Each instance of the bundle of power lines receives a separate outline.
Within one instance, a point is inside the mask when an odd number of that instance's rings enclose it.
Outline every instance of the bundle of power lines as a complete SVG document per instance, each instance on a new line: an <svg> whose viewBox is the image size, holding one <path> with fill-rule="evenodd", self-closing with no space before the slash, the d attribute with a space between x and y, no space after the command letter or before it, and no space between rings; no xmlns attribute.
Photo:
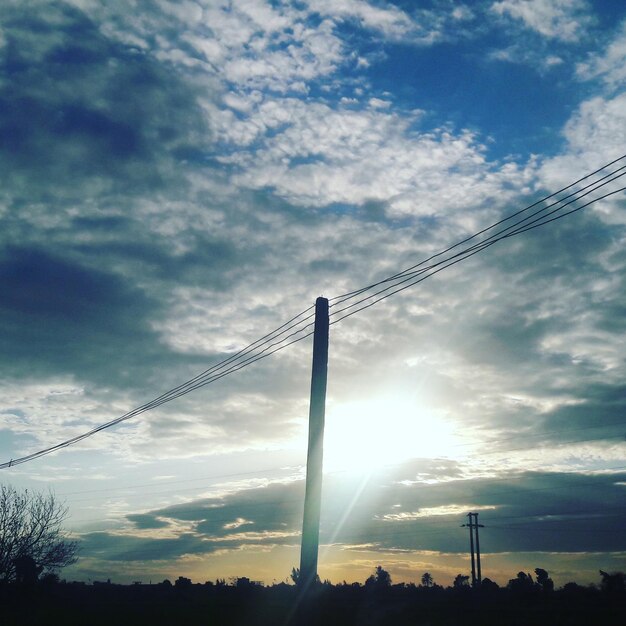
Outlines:
<svg viewBox="0 0 626 626"><path fill-rule="evenodd" d="M436 274L474 255L499 242L564 218L608 197L626 191L626 187L611 189L610 185L626 175L625 154L598 169L551 194L406 269L376 282L330 299L330 325L336 324L384 300L424 281ZM95 434L219 380L313 335L314 306L311 306L233 355L221 361L194 377L146 403L108 422L102 424L84 433L42 450L0 464L0 469L27 462L74 444Z"/></svg>

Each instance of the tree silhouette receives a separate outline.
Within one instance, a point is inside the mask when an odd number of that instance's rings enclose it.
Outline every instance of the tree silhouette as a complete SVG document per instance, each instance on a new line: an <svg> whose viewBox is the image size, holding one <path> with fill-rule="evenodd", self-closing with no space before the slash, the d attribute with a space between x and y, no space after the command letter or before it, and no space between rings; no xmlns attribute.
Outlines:
<svg viewBox="0 0 626 626"><path fill-rule="evenodd" d="M180 589L188 588L192 586L192 580L186 577L180 576L175 580L174 586L175 588Z"/></svg>
<svg viewBox="0 0 626 626"><path fill-rule="evenodd" d="M77 542L68 540L61 529L61 525L67 514L67 508L59 504L52 493L45 495L28 491L20 492L12 487L1 485L0 490L0 580L7 582L35 582L42 571L52 571L75 562L78 548Z"/></svg>
<svg viewBox="0 0 626 626"><path fill-rule="evenodd" d="M365 581L365 586L371 588L373 587L378 589L390 587L392 582L390 574L381 566L379 564L375 569L374 573Z"/></svg>
<svg viewBox="0 0 626 626"><path fill-rule="evenodd" d="M13 560L15 571L14 581L20 584L34 584L37 580L43 569L43 567L37 564L33 558L29 555L21 555Z"/></svg>
<svg viewBox="0 0 626 626"><path fill-rule="evenodd" d="M421 582L422 586L429 588L433 586L434 582L433 578L429 572L425 572L422 576L421 578Z"/></svg>
<svg viewBox="0 0 626 626"><path fill-rule="evenodd" d="M601 586L602 590L608 593L615 594L625 593L626 587L626 575L621 572L610 573L600 570L600 574L602 577Z"/></svg>
<svg viewBox="0 0 626 626"><path fill-rule="evenodd" d="M293 567L290 576L291 579L295 585L299 585L298 584L300 577L300 572L299 568Z"/></svg>
<svg viewBox="0 0 626 626"><path fill-rule="evenodd" d="M554 582L549 576L548 572L541 568L535 568L536 579L537 583L541 588L545 592L552 592L554 589Z"/></svg>
<svg viewBox="0 0 626 626"><path fill-rule="evenodd" d="M510 579L507 585L507 588L515 592L526 592L531 591L535 589L535 584L533 580L531 575L520 571L515 579Z"/></svg>
<svg viewBox="0 0 626 626"><path fill-rule="evenodd" d="M461 589L466 588L469 586L469 576L460 574L458 574L455 578L453 582L453 588L457 589Z"/></svg>
<svg viewBox="0 0 626 626"><path fill-rule="evenodd" d="M481 581L481 585L480 585L482 592L493 593L497 592L500 588L498 584L487 577Z"/></svg>

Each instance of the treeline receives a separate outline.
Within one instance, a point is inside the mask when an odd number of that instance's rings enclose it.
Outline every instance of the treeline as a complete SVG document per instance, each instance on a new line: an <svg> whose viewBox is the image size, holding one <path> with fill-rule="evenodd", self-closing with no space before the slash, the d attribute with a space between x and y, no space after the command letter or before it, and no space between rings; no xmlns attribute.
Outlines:
<svg viewBox="0 0 626 626"><path fill-rule="evenodd" d="M33 583L10 583L0 587L0 622L4 625L98 625L127 624L153 626L157 624L234 626L248 624L263 626L291 625L394 626L409 624L416 626L523 626L585 625L599 623L610 626L626 624L625 574L600 572L598 585L582 586L571 582L557 589L551 583L548 573L538 568L533 576L521 571L502 588L486 578L480 587L473 588L467 584L467 577L459 575L451 587L439 586L426 572L420 585L402 583L394 584L386 571L380 565L364 584L319 582L304 595L297 585L282 583L266 586L245 577L195 584L185 577L153 584L118 585L107 581L90 584L60 581L52 577Z"/></svg>

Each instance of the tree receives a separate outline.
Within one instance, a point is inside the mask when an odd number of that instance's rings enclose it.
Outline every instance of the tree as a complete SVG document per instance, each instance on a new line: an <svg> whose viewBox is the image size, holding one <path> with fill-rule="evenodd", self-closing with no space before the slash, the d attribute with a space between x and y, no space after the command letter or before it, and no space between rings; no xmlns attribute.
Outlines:
<svg viewBox="0 0 626 626"><path fill-rule="evenodd" d="M179 576L176 580L174 584L174 587L178 589L190 588L192 586L192 582L191 579L181 576Z"/></svg>
<svg viewBox="0 0 626 626"><path fill-rule="evenodd" d="M375 569L374 573L365 581L365 586L369 588L381 589L390 587L392 582L390 574L381 566L379 564Z"/></svg>
<svg viewBox="0 0 626 626"><path fill-rule="evenodd" d="M537 584L541 587L542 591L548 593L554 591L554 582L549 576L548 572L541 568L535 568L536 580Z"/></svg>
<svg viewBox="0 0 626 626"><path fill-rule="evenodd" d="M463 589L469 587L469 576L466 575L458 574L455 578L453 582L453 588L458 589Z"/></svg>
<svg viewBox="0 0 626 626"><path fill-rule="evenodd" d="M61 528L62 523L67 515L67 508L59 503L51 492L46 495L25 490L21 492L12 487L1 485L0 490L0 580L7 582L34 582L42 572L51 572L75 562L79 543L68 539Z"/></svg>
<svg viewBox="0 0 626 626"><path fill-rule="evenodd" d="M15 558L13 561L15 572L14 581L20 584L27 584L31 585L36 583L43 569L43 567L37 564L35 560L29 555L23 555Z"/></svg>
<svg viewBox="0 0 626 626"><path fill-rule="evenodd" d="M600 574L602 578L601 583L601 589L605 592L612 594L622 594L626 589L626 575L621 572L608 573L604 571L600 570Z"/></svg>
<svg viewBox="0 0 626 626"><path fill-rule="evenodd" d="M390 574L385 570L382 566L378 565L375 571L375 577L377 586L382 587L390 587L392 582Z"/></svg>
<svg viewBox="0 0 626 626"><path fill-rule="evenodd" d="M433 578L431 574L427 572L426 572L422 575L421 580L422 587L423 586L429 588L433 586L434 582Z"/></svg>
<svg viewBox="0 0 626 626"><path fill-rule="evenodd" d="M293 567L290 576L291 579L295 585L298 585L300 578L300 572L299 568Z"/></svg>
<svg viewBox="0 0 626 626"><path fill-rule="evenodd" d="M517 573L517 577L508 581L507 588L512 591L517 592L529 592L535 590L535 584L530 573L525 573L521 571Z"/></svg>
<svg viewBox="0 0 626 626"><path fill-rule="evenodd" d="M480 587L483 592L488 593L493 593L497 592L500 588L498 584L487 577L482 580Z"/></svg>

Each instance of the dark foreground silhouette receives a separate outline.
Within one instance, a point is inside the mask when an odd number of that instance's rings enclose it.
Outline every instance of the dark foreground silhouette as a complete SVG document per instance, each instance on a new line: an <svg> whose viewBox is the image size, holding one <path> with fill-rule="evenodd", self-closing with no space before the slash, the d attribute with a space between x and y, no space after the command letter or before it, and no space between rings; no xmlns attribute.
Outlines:
<svg viewBox="0 0 626 626"><path fill-rule="evenodd" d="M499 588L493 583L480 589L429 587L409 585L395 585L319 584L303 599L295 586L282 583L268 587L255 584L244 578L227 585L222 583L193 584L187 579L179 579L176 584L130 585L41 582L31 585L8 584L0 587L0 623L4 626L21 625L108 626L130 624L134 626L175 625L249 625L257 626L304 625L337 625L490 626L587 626L594 624L621 626L626 623L626 595L623 588L582 587L572 583L559 590L532 588Z"/></svg>

